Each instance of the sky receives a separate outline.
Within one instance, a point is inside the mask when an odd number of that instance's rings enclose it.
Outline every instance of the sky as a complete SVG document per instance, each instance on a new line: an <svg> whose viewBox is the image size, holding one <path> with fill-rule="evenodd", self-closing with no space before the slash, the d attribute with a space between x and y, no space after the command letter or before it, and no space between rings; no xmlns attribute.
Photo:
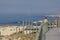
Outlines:
<svg viewBox="0 0 60 40"><path fill-rule="evenodd" d="M17 13L15 14L20 13L44 13L42 14L47 13L60 13L60 0L0 0L0 14L3 13L3 14L8 13Z"/></svg>

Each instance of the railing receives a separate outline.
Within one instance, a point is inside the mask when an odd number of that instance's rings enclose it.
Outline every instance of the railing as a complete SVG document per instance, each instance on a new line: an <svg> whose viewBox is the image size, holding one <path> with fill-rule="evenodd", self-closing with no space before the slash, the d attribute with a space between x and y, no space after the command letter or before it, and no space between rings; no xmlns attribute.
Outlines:
<svg viewBox="0 0 60 40"><path fill-rule="evenodd" d="M45 34L48 30L48 28L46 28L45 29L45 24L43 22L42 24L38 31L36 35L37 35L36 38L36 40L45 40ZM46 26L47 27L47 24Z"/></svg>
<svg viewBox="0 0 60 40"><path fill-rule="evenodd" d="M48 24L43 22L42 22L39 28L37 29L39 30L36 29L38 27L37 23L36 26L36 28L35 28L36 32L37 32L36 35L36 39L34 40L45 40L45 34L48 30ZM24 21L22 21L23 31L22 33L21 34L24 36L26 36L27 39L29 37L25 35L23 34L22 34L24 31L25 30L27 33L26 29L23 28L26 26L23 24L26 24L27 30L31 31L30 30L33 28L28 29L30 28L27 27L33 27L33 25L29 22L31 21L24 23ZM17 33L17 29L16 27L16 31ZM18 33L15 34L18 35ZM31 36L30 34L29 36ZM28 24L28 25L27 26L27 24ZM19 30L20 30L20 29L19 28ZM31 32L29 32L29 33L30 33ZM33 35L33 37L34 37L34 36Z"/></svg>
<svg viewBox="0 0 60 40"><path fill-rule="evenodd" d="M36 38L36 40L42 40L42 24L38 31L36 35L37 35Z"/></svg>
<svg viewBox="0 0 60 40"><path fill-rule="evenodd" d="M34 40L45 40L45 34L48 30L48 24L46 23L42 23L39 28L39 29L36 34L36 39ZM28 23L29 25L30 27L30 22ZM23 24L24 26L24 21ZM37 23L36 26L37 28ZM24 29L24 28L23 27L23 29Z"/></svg>

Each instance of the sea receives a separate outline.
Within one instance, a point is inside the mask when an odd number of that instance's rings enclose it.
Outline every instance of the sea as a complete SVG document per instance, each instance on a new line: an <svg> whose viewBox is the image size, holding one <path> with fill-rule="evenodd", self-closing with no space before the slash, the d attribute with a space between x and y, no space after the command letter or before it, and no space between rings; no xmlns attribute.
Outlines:
<svg viewBox="0 0 60 40"><path fill-rule="evenodd" d="M0 26L2 26L2 25L16 25L18 26L21 25L20 21L26 21L26 20L31 20L32 21L36 20L37 21L37 20L43 20L46 14L47 15L47 14L44 13L0 13ZM48 14L48 15L50 15Z"/></svg>

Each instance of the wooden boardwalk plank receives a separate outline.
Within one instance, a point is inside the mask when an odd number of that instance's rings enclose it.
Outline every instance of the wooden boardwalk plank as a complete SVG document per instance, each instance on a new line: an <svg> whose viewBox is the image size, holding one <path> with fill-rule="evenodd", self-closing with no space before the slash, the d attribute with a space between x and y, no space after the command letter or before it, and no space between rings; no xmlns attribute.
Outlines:
<svg viewBox="0 0 60 40"><path fill-rule="evenodd" d="M46 40L60 40L60 28L54 28L50 30L46 33Z"/></svg>

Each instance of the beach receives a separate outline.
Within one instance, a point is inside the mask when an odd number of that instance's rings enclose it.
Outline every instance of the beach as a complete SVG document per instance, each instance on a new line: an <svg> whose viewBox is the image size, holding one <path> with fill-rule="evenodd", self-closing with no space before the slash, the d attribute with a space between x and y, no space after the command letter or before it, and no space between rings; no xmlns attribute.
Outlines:
<svg viewBox="0 0 60 40"><path fill-rule="evenodd" d="M37 29L36 31L36 26L35 28L33 27L27 26L29 27L25 26L0 26L0 37L5 40L11 39L12 40L17 40L17 39L21 40L19 39L24 40L35 40ZM33 30L32 31L32 29L33 29Z"/></svg>

